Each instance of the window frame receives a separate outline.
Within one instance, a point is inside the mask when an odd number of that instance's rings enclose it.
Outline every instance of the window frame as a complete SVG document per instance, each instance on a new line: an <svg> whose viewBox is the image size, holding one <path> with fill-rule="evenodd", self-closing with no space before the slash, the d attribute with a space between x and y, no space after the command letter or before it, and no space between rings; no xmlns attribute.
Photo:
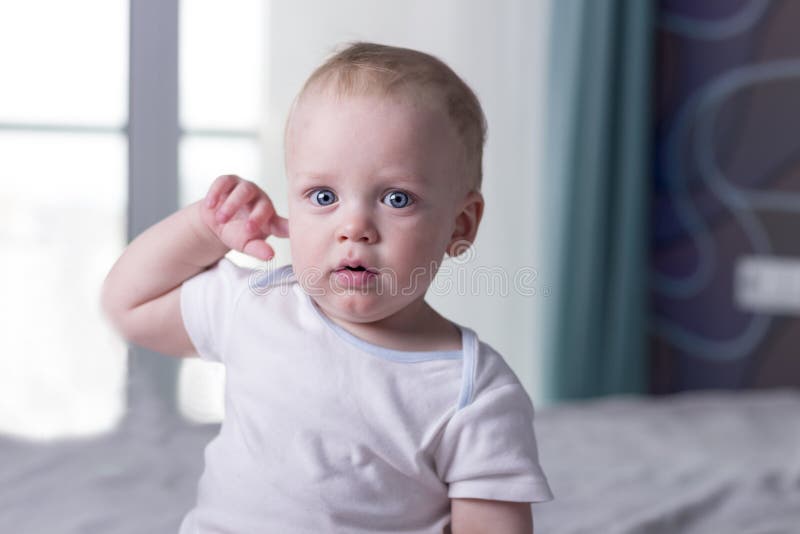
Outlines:
<svg viewBox="0 0 800 534"><path fill-rule="evenodd" d="M179 33L179 0L130 0L129 34L128 137L128 194L127 237L128 243L146 229L177 210L179 174L178 149L181 134L179 124ZM126 417L149 408L178 414L177 384L180 362L131 343L128 350L128 359Z"/></svg>
<svg viewBox="0 0 800 534"><path fill-rule="evenodd" d="M230 129L182 129L180 122L180 71L179 67L180 45L180 0L129 0L130 16L128 126L128 222L127 237L128 243L149 227L178 210L180 206L180 141L189 135L217 138L262 139L260 130ZM179 375L184 359L166 356L131 343L128 354L127 395L126 416L146 410L172 414L183 420L192 420L181 411L178 390Z"/></svg>

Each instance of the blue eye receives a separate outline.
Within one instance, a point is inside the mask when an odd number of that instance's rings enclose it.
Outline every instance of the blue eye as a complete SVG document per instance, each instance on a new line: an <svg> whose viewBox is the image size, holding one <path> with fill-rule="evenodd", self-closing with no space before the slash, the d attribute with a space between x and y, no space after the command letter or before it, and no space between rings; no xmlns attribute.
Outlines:
<svg viewBox="0 0 800 534"><path fill-rule="evenodd" d="M312 191L310 196L313 202L318 205L323 206L327 206L334 202L335 196L331 190L322 188Z"/></svg>
<svg viewBox="0 0 800 534"><path fill-rule="evenodd" d="M411 204L411 199L409 195L401 191L392 191L383 198L389 199L389 205L396 208L402 208L406 207Z"/></svg>

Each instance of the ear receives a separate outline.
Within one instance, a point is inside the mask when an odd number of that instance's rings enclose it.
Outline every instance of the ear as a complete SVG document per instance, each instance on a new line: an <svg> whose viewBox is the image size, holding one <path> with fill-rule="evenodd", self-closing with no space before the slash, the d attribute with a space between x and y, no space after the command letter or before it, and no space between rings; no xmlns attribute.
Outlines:
<svg viewBox="0 0 800 534"><path fill-rule="evenodd" d="M446 251L449 256L453 257L458 256L464 252L474 242L482 216L484 207L484 200L482 194L476 190L471 190L466 196L462 204L462 207L456 218L456 225Z"/></svg>

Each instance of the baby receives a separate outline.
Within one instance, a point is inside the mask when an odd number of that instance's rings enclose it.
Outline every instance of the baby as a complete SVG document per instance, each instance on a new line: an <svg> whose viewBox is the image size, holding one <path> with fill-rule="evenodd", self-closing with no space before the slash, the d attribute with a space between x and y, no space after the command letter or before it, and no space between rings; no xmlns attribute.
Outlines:
<svg viewBox="0 0 800 534"><path fill-rule="evenodd" d="M285 131L285 164L288 183L288 219L277 214L268 195L253 183L233 175L219 176L202 199L157 223L131 242L104 282L102 304L107 317L125 339L164 354L198 357L226 365L225 419L218 435L208 444L195 507L185 516L179 533L532 533L531 503L554 498L538 461L531 400L502 356L467 327L445 319L423 299L445 255L457 256L474 241L485 204L480 192L485 119L476 96L450 68L436 58L414 50L355 42L334 55L311 75L292 105ZM275 256L266 236L289 237L292 263L266 272L238 267L224 256L231 248L266 261Z"/></svg>

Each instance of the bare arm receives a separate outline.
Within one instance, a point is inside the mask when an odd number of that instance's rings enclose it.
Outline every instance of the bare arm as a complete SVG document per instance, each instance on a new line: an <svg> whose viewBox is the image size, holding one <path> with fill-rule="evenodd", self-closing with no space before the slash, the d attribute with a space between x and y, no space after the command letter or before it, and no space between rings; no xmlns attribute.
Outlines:
<svg viewBox="0 0 800 534"><path fill-rule="evenodd" d="M195 352L183 325L180 309L180 284L212 265L233 248L263 259L269 259L275 253L264 240L270 232L283 237L288 236L287 220L277 215L268 196L254 184L227 174L214 181L205 199L179 210L146 230L131 242L109 272L103 284L101 304L104 313L123 338L166 355L187 356ZM207 200L214 201L212 205L206 204Z"/></svg>
<svg viewBox="0 0 800 534"><path fill-rule="evenodd" d="M453 534L533 534L533 522L531 508L531 504L527 502L515 502L474 499L451 499L451 521Z"/></svg>
<svg viewBox="0 0 800 534"><path fill-rule="evenodd" d="M188 356L195 352L182 323L180 312L179 285L218 260L230 249L201 221L199 210L202 206L202 200L176 212L147 229L131 242L109 272L103 284L101 303L104 313L124 339L160 352L180 356Z"/></svg>

